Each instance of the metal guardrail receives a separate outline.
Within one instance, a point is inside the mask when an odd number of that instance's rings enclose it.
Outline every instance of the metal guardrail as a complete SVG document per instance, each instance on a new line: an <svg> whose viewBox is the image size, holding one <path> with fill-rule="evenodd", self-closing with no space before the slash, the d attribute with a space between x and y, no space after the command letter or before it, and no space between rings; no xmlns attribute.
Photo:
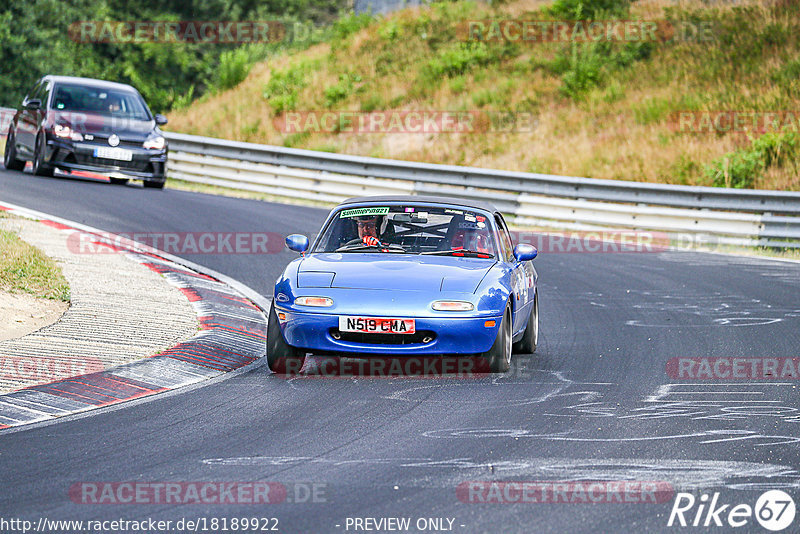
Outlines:
<svg viewBox="0 0 800 534"><path fill-rule="evenodd" d="M708 234L723 243L800 248L800 226L800 192L730 189L690 186L680 186L514 172L353 156L232 141L184 134L167 133L170 144L169 177L183 180L267 193L290 198L336 202L352 196L379 194L425 194L489 200L520 223L573 229L627 228L662 231L675 234Z"/></svg>

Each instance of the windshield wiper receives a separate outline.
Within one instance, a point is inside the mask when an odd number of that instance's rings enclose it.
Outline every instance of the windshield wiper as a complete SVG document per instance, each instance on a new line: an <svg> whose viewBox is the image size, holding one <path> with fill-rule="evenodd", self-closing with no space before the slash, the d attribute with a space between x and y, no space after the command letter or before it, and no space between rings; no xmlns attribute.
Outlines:
<svg viewBox="0 0 800 534"><path fill-rule="evenodd" d="M369 245L362 243L358 243L350 245L345 245L336 249L335 252L345 252L366 250L373 251L383 251L404 253L407 250L402 246L398 244L383 244L379 246Z"/></svg>
<svg viewBox="0 0 800 534"><path fill-rule="evenodd" d="M453 250L430 251L420 253L423 255L443 255L462 256L466 257L489 258L494 258L494 255L492 254L477 251L462 249L451 249Z"/></svg>

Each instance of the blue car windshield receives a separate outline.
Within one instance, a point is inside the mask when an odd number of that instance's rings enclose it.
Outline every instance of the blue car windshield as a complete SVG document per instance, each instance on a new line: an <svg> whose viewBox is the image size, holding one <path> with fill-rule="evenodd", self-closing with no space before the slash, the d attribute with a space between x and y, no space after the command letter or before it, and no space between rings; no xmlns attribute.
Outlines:
<svg viewBox="0 0 800 534"><path fill-rule="evenodd" d="M53 102L53 108L57 111L81 112L108 116L131 120L151 120L149 113L144 102L140 96L132 90L109 89L91 86L60 84L55 87Z"/></svg>
<svg viewBox="0 0 800 534"><path fill-rule="evenodd" d="M432 254L456 252L460 250L480 253L480 257L496 256L492 228L486 216L468 210L414 205L399 206L382 206L346 207L336 212L312 252L363 252L372 249L413 254Z"/></svg>

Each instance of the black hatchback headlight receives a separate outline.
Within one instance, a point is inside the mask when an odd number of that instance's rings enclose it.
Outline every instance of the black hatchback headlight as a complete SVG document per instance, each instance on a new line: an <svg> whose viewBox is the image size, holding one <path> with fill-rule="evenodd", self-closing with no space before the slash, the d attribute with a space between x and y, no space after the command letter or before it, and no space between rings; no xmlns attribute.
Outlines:
<svg viewBox="0 0 800 534"><path fill-rule="evenodd" d="M151 149L160 150L164 148L166 144L166 141L164 137L160 135L151 135L144 141L143 146L146 149Z"/></svg>
<svg viewBox="0 0 800 534"><path fill-rule="evenodd" d="M69 139L78 142L83 141L83 135L80 133L71 129L68 125L55 124L53 130L56 137L64 139Z"/></svg>

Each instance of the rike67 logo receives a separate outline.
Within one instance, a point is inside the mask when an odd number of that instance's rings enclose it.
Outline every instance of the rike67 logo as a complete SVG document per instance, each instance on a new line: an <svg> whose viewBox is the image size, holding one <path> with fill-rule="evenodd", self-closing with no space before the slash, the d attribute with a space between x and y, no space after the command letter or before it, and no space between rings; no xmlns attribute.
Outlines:
<svg viewBox="0 0 800 534"><path fill-rule="evenodd" d="M691 493L678 493L670 514L667 526L720 527L724 526L734 528L750 526L747 531L752 531L753 519L762 527L770 531L781 531L793 524L796 511L794 501L791 496L780 490L770 490L762 494L756 501L754 507L744 503L736 504L721 504L720 499L720 492L715 492L710 498L708 494L702 494L698 499Z"/></svg>

